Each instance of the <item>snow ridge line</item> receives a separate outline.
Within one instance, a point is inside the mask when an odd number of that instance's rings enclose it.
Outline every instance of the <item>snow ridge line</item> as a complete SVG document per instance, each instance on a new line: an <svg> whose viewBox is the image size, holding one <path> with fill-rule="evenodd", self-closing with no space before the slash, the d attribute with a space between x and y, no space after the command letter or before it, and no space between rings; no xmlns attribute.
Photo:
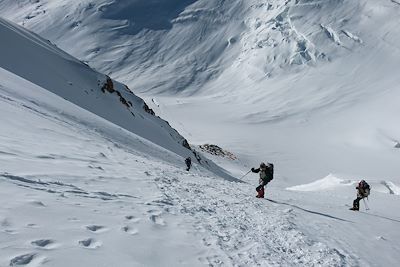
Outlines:
<svg viewBox="0 0 400 267"><path fill-rule="evenodd" d="M395 4L400 5L400 1L395 0L391 0L391 2Z"/></svg>

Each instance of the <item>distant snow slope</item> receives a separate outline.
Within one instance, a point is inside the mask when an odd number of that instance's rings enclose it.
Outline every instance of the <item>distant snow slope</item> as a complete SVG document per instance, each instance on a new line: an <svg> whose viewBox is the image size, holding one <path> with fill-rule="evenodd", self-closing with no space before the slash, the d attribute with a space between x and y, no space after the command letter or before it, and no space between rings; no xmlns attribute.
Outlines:
<svg viewBox="0 0 400 267"><path fill-rule="evenodd" d="M221 61L231 61L220 56L228 46L228 39L232 37L231 43L235 41L235 36L244 26L238 19L242 4L237 1L228 4L223 1L176 0L170 1L161 0L149 1L108 1L104 0L96 1L40 1L36 2L7 0L0 3L0 14L26 27L55 42L62 48L81 59L88 61L91 65L119 80L126 82L136 90L143 92L152 89L166 92L170 90L176 92L183 91L194 82L202 84L223 70L219 67ZM232 20L236 20L234 24L228 23Z"/></svg>
<svg viewBox="0 0 400 267"><path fill-rule="evenodd" d="M326 1L304 0L256 0L242 1L198 0L150 1L142 0L127 2L122 0L108 1L73 0L47 1L20 1L4 0L0 5L0 14L50 39L62 48L111 76L126 83L139 92L162 92L167 94L181 92L195 92L220 93L226 97L244 90L248 91L248 100L261 93L269 98L267 104L277 104L284 90L288 92L286 102L290 107L282 107L286 113L293 114L359 96L365 94L343 82L350 78L359 81L360 85L368 85L370 80L376 79L391 71L397 62L399 30L396 26L400 8L395 2L388 0L366 1L336 0ZM339 81L326 84L326 75L336 76ZM312 95L320 102L303 103ZM334 62L332 66L321 72L315 70ZM363 91L377 91L366 87Z"/></svg>

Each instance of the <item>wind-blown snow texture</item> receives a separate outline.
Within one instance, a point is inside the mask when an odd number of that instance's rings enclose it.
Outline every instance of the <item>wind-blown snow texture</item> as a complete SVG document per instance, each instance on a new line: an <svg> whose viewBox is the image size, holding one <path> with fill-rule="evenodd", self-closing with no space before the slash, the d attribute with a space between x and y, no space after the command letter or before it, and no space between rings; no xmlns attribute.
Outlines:
<svg viewBox="0 0 400 267"><path fill-rule="evenodd" d="M233 153L238 159L230 160L209 156L239 178L262 161L275 162L276 177L267 189L268 200L253 199L257 176L249 174L242 179L247 183L237 183L219 179L196 164L191 173L182 172L183 159L129 132L133 132L183 156L189 155L175 150L177 143L155 128L153 141L137 128L128 129L112 115L105 118L128 130L121 129L48 93L48 79L34 70L25 71L22 54L32 60L32 52L18 51L20 42L3 42L15 65L4 67L14 74L1 70L2 120L1 136L2 182L1 235L0 265L111 266L163 266L167 265L258 266L396 266L399 261L399 157L400 127L398 123L400 77L397 72L400 55L399 3L389 0L366 1L338 0L254 0L110 1L26 1L0 1L0 15L34 31L90 65L127 84L148 101L156 113L165 118L194 144L215 144ZM40 62L54 64L46 70L63 78L56 81L57 94L99 115L90 104L97 95L65 95L67 88L96 83L100 78L76 60L57 50L56 55ZM363 177L373 186L367 212L363 201L359 214L347 210L355 197L355 184ZM53 66L77 72L74 81L59 74ZM118 96L106 93L107 98L115 98L117 109L122 109ZM41 95L28 94L22 88L29 88ZM38 42L49 50L56 49L49 44ZM35 41L31 34L24 31L30 41ZM11 202L14 195L24 196ZM222 174L220 169L212 168L213 172ZM36 84L30 84L18 75Z"/></svg>

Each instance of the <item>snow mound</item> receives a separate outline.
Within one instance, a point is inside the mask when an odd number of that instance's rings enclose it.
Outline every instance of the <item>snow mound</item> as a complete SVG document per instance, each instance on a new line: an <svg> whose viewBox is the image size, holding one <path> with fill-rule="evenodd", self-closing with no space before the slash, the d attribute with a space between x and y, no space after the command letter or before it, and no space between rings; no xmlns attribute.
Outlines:
<svg viewBox="0 0 400 267"><path fill-rule="evenodd" d="M342 179L330 173L329 175L322 179L306 184L294 186L286 188L287 190L294 191L312 192L313 191L323 191L334 190L347 187L355 187L361 179ZM371 187L371 191L376 191L382 193L397 195L400 195L400 186L390 181L371 179L365 179Z"/></svg>
<svg viewBox="0 0 400 267"><path fill-rule="evenodd" d="M322 179L306 184L289 187L288 186L287 190L298 191L319 191L332 190L341 187L350 186L348 185L353 185L353 182L348 180L344 180L337 177L332 174L329 174L329 175Z"/></svg>

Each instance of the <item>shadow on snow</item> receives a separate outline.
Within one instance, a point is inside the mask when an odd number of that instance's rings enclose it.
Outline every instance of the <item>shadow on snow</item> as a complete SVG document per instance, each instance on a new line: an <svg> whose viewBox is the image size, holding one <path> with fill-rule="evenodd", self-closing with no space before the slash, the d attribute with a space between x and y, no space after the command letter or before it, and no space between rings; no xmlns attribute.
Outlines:
<svg viewBox="0 0 400 267"><path fill-rule="evenodd" d="M167 30L172 28L172 20L178 17L180 13L186 9L190 5L198 0L159 0L139 1L135 1L114 1L107 5L103 5L99 10L103 13L102 16L107 19L118 20L126 20L130 23L126 28L127 34L135 35L144 29L155 30Z"/></svg>
<svg viewBox="0 0 400 267"><path fill-rule="evenodd" d="M284 205L292 207L300 210L305 212L313 214L318 215L332 219L333 219L346 222L354 223L355 222L351 221L337 217L327 214L310 210L303 208L300 207L296 205L283 202L281 202L274 200L266 198L266 200L276 204Z"/></svg>

